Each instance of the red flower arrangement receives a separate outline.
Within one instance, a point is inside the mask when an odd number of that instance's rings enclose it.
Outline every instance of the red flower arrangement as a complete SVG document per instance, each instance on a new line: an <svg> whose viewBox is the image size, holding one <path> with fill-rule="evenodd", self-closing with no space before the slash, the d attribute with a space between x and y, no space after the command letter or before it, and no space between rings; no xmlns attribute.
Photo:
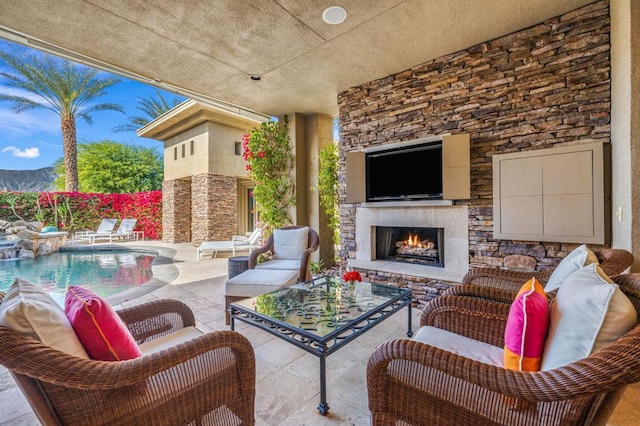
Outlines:
<svg viewBox="0 0 640 426"><path fill-rule="evenodd" d="M351 282L356 281L361 282L362 280L360 273L356 271L349 271L344 274L342 278L343 278L343 280L347 282Z"/></svg>

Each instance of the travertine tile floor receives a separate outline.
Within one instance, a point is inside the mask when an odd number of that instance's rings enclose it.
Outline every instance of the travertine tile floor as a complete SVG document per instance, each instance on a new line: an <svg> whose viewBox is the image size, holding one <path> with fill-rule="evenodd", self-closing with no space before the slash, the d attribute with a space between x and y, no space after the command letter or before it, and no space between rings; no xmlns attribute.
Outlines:
<svg viewBox="0 0 640 426"><path fill-rule="evenodd" d="M369 425L365 376L366 361L377 344L390 339L405 337L407 315L404 309L327 358L328 403L331 412L323 418L316 410L319 400L319 362L316 357L267 333L247 325L239 324L236 329L249 338L255 348L257 377L256 390L256 424L273 426L288 425ZM181 300L188 304L194 312L199 326L203 330L219 330L228 328L224 323L224 284L227 272L227 261L225 257L196 261L196 249L189 244L176 244L168 245L155 242L141 243L136 245L151 244L175 249L174 265L179 271L178 277L164 287L130 301L122 302L123 307L158 298L173 298ZM39 423L12 378L4 368L0 367L0 425L38 425ZM640 417L640 385L634 385L628 389L608 425L621 426L638 424ZM156 275L170 274L170 266L164 265L153 268ZM419 312L413 309L413 328L418 324Z"/></svg>

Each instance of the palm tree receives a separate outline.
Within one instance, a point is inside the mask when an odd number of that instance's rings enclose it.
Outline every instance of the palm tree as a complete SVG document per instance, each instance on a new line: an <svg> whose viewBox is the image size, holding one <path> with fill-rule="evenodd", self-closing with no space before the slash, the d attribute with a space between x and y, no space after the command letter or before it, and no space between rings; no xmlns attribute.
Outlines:
<svg viewBox="0 0 640 426"><path fill-rule="evenodd" d="M40 56L30 55L23 58L0 51L0 58L14 72L0 72L0 76L6 79L4 87L20 89L36 96L30 97L23 96L1 91L4 88L0 86L0 101L11 102L13 113L20 113L29 110L42 108L52 111L60 117L63 142L65 173L65 191L78 191L76 120L80 118L92 125L91 114L97 111L112 110L123 112L122 106L111 103L93 103L96 99L105 95L107 88L121 81L117 76L98 77L100 71L75 64L67 60L57 58L44 54Z"/></svg>
<svg viewBox="0 0 640 426"><path fill-rule="evenodd" d="M145 98L138 97L138 101L139 105L137 109L143 112L146 116L128 116L128 123L123 125L118 126L112 129L115 132L122 132L135 131L144 126L153 120L182 102L182 100L178 98L173 98L170 104L165 98L159 90L155 90L156 96L149 96Z"/></svg>

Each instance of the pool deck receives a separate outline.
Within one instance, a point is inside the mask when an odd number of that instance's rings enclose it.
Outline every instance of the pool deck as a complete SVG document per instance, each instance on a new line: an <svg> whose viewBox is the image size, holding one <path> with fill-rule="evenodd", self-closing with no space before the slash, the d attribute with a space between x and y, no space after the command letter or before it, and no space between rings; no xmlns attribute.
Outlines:
<svg viewBox="0 0 640 426"><path fill-rule="evenodd" d="M252 342L256 356L256 425L274 426L279 425L369 425L365 374L366 362L373 349L380 343L394 338L406 338L406 311L403 310L327 358L327 378L329 413L325 418L316 411L319 399L318 358L252 326L238 323L236 329ZM224 322L224 286L227 276L227 256L196 261L196 248L190 244L169 244L153 241L120 243L118 246L155 247L167 258L155 263L153 269L155 281L140 293L132 294L128 300L118 300L116 308L133 305L156 299L171 298L183 301L193 310L199 328L204 331L224 330L228 329ZM40 425L27 402L6 369L0 366L0 425ZM640 383L629 387L607 425L617 426L636 425L640 414ZM419 312L414 309L414 325L418 324ZM172 253L172 262L166 261ZM91 248L97 248L105 245L95 245Z"/></svg>

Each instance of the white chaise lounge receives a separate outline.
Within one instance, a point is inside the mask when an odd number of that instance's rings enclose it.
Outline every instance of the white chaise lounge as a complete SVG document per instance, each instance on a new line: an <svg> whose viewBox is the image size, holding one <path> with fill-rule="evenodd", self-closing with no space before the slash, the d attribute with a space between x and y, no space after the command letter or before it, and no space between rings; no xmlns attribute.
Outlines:
<svg viewBox="0 0 640 426"><path fill-rule="evenodd" d="M205 241L197 248L197 260L201 260L204 254L212 253L214 259L216 257L218 252L231 252L234 257L237 250L248 250L249 254L255 248L259 246L259 241L261 237L262 233L260 228L256 228L250 236L233 236L231 241Z"/></svg>

